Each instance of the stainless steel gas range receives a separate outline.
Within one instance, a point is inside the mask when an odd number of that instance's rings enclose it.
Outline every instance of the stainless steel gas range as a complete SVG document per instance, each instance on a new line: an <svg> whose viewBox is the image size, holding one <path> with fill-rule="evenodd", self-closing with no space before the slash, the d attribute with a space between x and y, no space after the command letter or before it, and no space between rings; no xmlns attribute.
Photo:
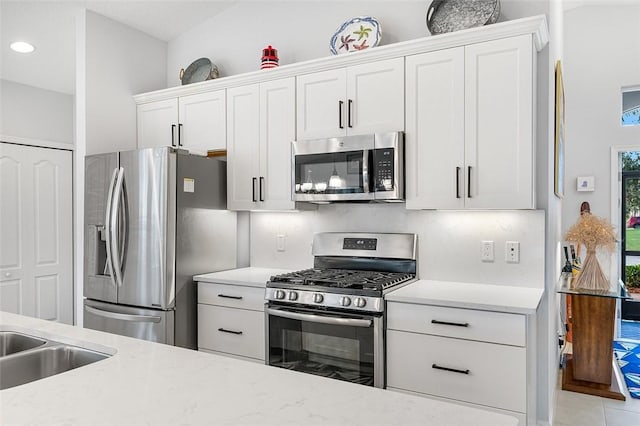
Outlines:
<svg viewBox="0 0 640 426"><path fill-rule="evenodd" d="M266 290L266 364L376 387L385 387L384 294L416 280L416 252L417 238L416 234L384 233L317 233L313 242L314 268L270 277Z"/></svg>

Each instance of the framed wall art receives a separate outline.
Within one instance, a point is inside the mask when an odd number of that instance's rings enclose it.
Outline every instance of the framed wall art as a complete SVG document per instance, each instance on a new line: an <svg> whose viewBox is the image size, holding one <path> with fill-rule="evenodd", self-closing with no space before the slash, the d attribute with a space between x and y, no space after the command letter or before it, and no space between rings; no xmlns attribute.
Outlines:
<svg viewBox="0 0 640 426"><path fill-rule="evenodd" d="M561 61L557 60L555 67L555 135L554 174L554 192L557 197L562 198L564 194L564 155L565 133L565 107L564 92L561 65Z"/></svg>

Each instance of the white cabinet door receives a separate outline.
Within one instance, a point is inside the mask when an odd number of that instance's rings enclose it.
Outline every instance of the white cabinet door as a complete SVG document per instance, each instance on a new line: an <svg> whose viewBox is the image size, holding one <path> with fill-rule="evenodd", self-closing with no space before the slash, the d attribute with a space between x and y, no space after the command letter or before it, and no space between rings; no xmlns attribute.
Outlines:
<svg viewBox="0 0 640 426"><path fill-rule="evenodd" d="M404 130L404 58L396 58L344 68L297 76L297 139L311 139Z"/></svg>
<svg viewBox="0 0 640 426"><path fill-rule="evenodd" d="M346 73L344 69L337 69L297 76L297 139L312 139L341 136L346 134L345 112L347 107L345 103L346 87Z"/></svg>
<svg viewBox="0 0 640 426"><path fill-rule="evenodd" d="M407 209L458 209L464 207L464 89L464 47L460 47L406 57L406 131L405 135L406 205Z"/></svg>
<svg viewBox="0 0 640 426"><path fill-rule="evenodd" d="M67 151L0 143L0 236L0 310L72 324L73 320L72 228L72 153Z"/></svg>
<svg viewBox="0 0 640 426"><path fill-rule="evenodd" d="M137 144L138 148L143 148L169 146L177 146L178 104L178 99L170 99L141 104L137 106Z"/></svg>
<svg viewBox="0 0 640 426"><path fill-rule="evenodd" d="M522 209L534 208L534 197L533 92L534 53L531 34L470 45L465 48L466 81L465 86L465 154L467 169L470 173L467 183L471 190L465 201L467 208Z"/></svg>
<svg viewBox="0 0 640 426"><path fill-rule="evenodd" d="M260 126L259 101L259 83L230 89L227 90L227 149L228 153L227 176L227 208L231 210L250 210L258 207L259 148Z"/></svg>
<svg viewBox="0 0 640 426"><path fill-rule="evenodd" d="M347 134L353 135L360 134L369 134L379 132L400 131L404 130L404 58L396 58L388 60L380 61L354 66L347 68L347 83L346 120Z"/></svg>
<svg viewBox="0 0 640 426"><path fill-rule="evenodd" d="M178 98L179 100L179 131L178 144L193 153L205 155L208 150L226 150L226 108L225 89Z"/></svg>
<svg viewBox="0 0 640 426"><path fill-rule="evenodd" d="M292 183L291 172L292 168L291 151L291 143L295 138L295 78L288 78L260 84L260 171L259 182L260 208L274 210L290 210L296 208L292 199Z"/></svg>

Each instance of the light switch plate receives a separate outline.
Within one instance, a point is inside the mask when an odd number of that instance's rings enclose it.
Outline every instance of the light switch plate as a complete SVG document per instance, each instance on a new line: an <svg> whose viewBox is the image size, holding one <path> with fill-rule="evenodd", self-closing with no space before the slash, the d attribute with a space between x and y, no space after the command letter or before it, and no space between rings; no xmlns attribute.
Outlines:
<svg viewBox="0 0 640 426"><path fill-rule="evenodd" d="M481 241L481 260L484 262L493 262L494 260L494 241L484 240L486 241Z"/></svg>
<svg viewBox="0 0 640 426"><path fill-rule="evenodd" d="M505 258L506 262L511 263L519 263L520 257L520 247L518 241L506 241L505 246Z"/></svg>

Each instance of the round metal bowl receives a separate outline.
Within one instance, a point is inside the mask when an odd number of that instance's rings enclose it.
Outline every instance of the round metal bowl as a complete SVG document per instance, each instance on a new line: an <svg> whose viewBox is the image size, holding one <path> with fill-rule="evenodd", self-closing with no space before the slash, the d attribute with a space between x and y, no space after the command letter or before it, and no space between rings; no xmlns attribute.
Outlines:
<svg viewBox="0 0 640 426"><path fill-rule="evenodd" d="M433 35L451 32L496 23L500 14L500 4L499 0L433 0L427 11L426 20L426 24L429 31Z"/></svg>
<svg viewBox="0 0 640 426"><path fill-rule="evenodd" d="M179 75L182 85L214 79L219 77L218 67L207 58L200 58L188 65L187 69L181 69Z"/></svg>

